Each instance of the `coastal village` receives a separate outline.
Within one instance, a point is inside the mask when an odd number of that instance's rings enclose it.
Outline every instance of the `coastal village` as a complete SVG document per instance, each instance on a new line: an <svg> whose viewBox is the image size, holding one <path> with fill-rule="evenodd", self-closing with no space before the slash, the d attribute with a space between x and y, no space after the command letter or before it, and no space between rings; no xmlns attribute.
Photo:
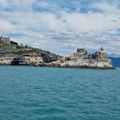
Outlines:
<svg viewBox="0 0 120 120"><path fill-rule="evenodd" d="M113 67L111 61L108 57L103 47L101 47L98 51L94 53L90 53L86 50L83 48L78 48L77 51L72 54L68 56L63 56L65 57L58 55L54 54L48 51L45 51L37 48L33 48L28 46L19 46L17 42L11 41L9 37L5 37L1 36L0 39L0 64L3 65L26 65L39 66L56 67L69 67L86 68L95 68L108 69L112 69Z"/></svg>

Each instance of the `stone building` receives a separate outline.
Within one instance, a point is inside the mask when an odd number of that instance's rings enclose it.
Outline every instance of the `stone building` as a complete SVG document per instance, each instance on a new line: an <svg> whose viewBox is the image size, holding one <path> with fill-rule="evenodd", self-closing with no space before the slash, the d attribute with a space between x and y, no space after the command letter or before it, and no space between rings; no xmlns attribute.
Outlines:
<svg viewBox="0 0 120 120"><path fill-rule="evenodd" d="M86 52L86 50L82 48L78 48L77 51L78 53L82 53Z"/></svg>
<svg viewBox="0 0 120 120"><path fill-rule="evenodd" d="M107 61L108 59L108 57L103 47L101 47L98 52L97 52L93 54L92 55L92 59L95 59L99 61Z"/></svg>
<svg viewBox="0 0 120 120"><path fill-rule="evenodd" d="M10 44L10 38L8 37L3 37L1 34L0 39L0 44L1 42L4 43Z"/></svg>

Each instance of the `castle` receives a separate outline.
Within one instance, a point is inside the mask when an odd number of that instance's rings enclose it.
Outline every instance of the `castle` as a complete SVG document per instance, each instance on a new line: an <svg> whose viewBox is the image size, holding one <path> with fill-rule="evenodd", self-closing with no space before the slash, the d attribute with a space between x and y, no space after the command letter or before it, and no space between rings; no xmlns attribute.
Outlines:
<svg viewBox="0 0 120 120"><path fill-rule="evenodd" d="M1 34L0 39L0 43L5 43L10 44L10 38L8 37L3 37Z"/></svg>
<svg viewBox="0 0 120 120"><path fill-rule="evenodd" d="M93 53L92 54L88 52L88 51L83 48L80 49L79 47L77 50L78 51L73 54L74 59L75 57L87 59L101 61L107 61L108 59L108 57L103 47L101 47L97 52Z"/></svg>

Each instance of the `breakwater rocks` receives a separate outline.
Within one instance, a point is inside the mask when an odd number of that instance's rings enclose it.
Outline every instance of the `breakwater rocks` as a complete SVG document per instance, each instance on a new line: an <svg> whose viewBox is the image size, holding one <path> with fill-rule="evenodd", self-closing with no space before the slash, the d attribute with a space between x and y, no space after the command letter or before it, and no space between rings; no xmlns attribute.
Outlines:
<svg viewBox="0 0 120 120"><path fill-rule="evenodd" d="M74 53L68 56L63 57L52 53L51 52L42 50L37 48L33 48L28 46L18 45L19 44L13 41L8 42L2 41L0 41L0 65L21 65L38 66L56 67L79 68L90 68L107 69L113 69L113 67L110 59L108 59L107 55L103 48L102 48L96 52L92 54L87 51L84 49L76 49L78 50Z"/></svg>

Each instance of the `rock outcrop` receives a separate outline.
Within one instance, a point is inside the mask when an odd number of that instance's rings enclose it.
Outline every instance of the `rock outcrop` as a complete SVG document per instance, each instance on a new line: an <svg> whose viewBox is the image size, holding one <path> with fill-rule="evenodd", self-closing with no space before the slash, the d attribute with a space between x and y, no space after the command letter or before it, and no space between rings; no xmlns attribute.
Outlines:
<svg viewBox="0 0 120 120"><path fill-rule="evenodd" d="M102 47L99 51L93 54L88 53L86 50L82 49L76 50L78 51L69 56L65 57L62 58L57 61L51 63L50 65L53 66L64 67L68 67L83 68L91 68L106 69L112 69L113 67L111 61L107 56L107 55L103 49Z"/></svg>
<svg viewBox="0 0 120 120"><path fill-rule="evenodd" d="M57 60L62 57L60 56L55 54L48 51L40 50L42 49L35 48L25 45L25 46L21 44L20 46L17 42L11 41L10 41L6 38L2 37L1 39L0 37L0 64L3 65L43 65L43 64L52 62Z"/></svg>
<svg viewBox="0 0 120 120"><path fill-rule="evenodd" d="M42 50L37 48L33 48L28 46L18 45L19 44L13 41L10 41L8 45L8 40L5 44L5 41L1 40L3 41L0 41L0 65L22 65L39 66L56 67L65 67L72 68L70 67L81 68L90 68L107 69L112 69L113 67L110 59L108 58L106 53L102 47L99 51L92 54L87 51L84 49L77 49L77 52L74 53L68 56L63 57L52 53L51 52Z"/></svg>

